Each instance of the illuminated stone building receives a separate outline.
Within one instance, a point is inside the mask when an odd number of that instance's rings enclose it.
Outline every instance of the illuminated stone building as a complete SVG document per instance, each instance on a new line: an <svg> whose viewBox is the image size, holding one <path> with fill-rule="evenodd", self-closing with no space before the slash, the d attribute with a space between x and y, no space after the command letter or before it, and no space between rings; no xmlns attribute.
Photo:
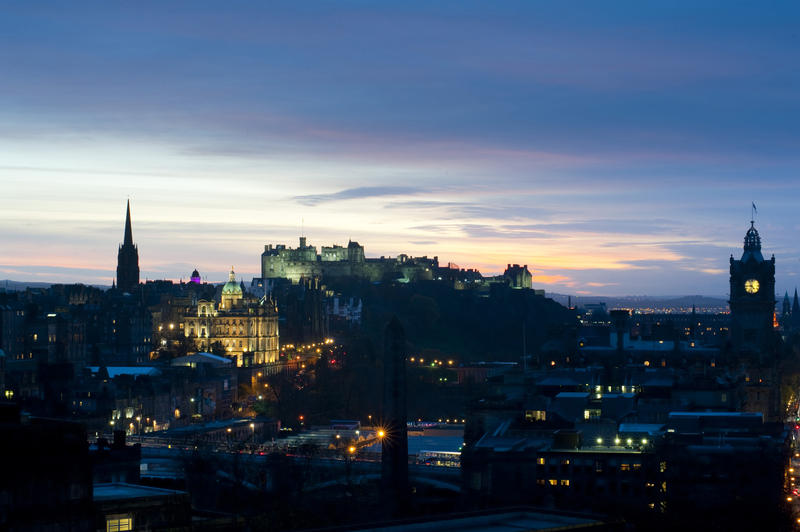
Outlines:
<svg viewBox="0 0 800 532"><path fill-rule="evenodd" d="M432 280L434 270L438 268L438 258L419 257L415 258L402 254L396 257L365 258L364 247L356 242L350 241L346 247L337 245L321 247L319 254L316 247L307 244L306 237L300 237L299 247L293 249L281 244L275 246L267 244L261 256L263 279L283 278L289 279L296 284L303 278L319 277L324 280L347 277L359 278L375 282L393 279L405 281Z"/></svg>
<svg viewBox="0 0 800 532"><path fill-rule="evenodd" d="M277 309L273 301L267 297L258 298L245 293L241 285L236 281L233 268L230 273L229 281L223 286L219 302L201 299L192 305L183 319L182 329L185 336L194 340L196 349L209 352L217 342L224 348L228 356L235 357L237 366L248 366L272 363L278 361L279 347L278 318Z"/></svg>
<svg viewBox="0 0 800 532"><path fill-rule="evenodd" d="M525 288L531 289L532 283L532 274L528 269L527 265L521 266L518 264L508 264L507 268L502 275L508 280L511 287L516 289Z"/></svg>

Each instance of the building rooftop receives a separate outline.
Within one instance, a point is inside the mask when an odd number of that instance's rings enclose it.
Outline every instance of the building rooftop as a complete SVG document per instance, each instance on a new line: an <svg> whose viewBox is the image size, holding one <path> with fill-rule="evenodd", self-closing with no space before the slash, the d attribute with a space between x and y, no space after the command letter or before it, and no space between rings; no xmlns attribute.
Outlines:
<svg viewBox="0 0 800 532"><path fill-rule="evenodd" d="M135 376L142 375L156 375L160 374L160 370L156 367L152 366L107 366L106 369L110 379L120 375L131 375ZM93 373L97 373L101 366L89 366L88 369Z"/></svg>
<svg viewBox="0 0 800 532"><path fill-rule="evenodd" d="M556 398L587 398L591 395L587 392L561 392L556 395Z"/></svg>
<svg viewBox="0 0 800 532"><path fill-rule="evenodd" d="M218 365L227 364L232 364L232 359L205 352L196 353L176 358L171 361L171 366L188 366L198 362L206 362Z"/></svg>
<svg viewBox="0 0 800 532"><path fill-rule="evenodd" d="M605 523L594 518L544 511L523 510L495 513L459 516L448 516L416 522L406 522L395 524L389 524L355 529L382 531L471 531L477 532L546 531L590 530L596 527L606 527Z"/></svg>
<svg viewBox="0 0 800 532"><path fill-rule="evenodd" d="M179 495L185 495L186 492L146 486L123 483L103 483L94 485L93 489L94 493L93 497L94 501L103 501L125 499L129 499L170 496Z"/></svg>
<svg viewBox="0 0 800 532"><path fill-rule="evenodd" d="M627 423L621 423L619 426L619 433L646 433L651 435L664 431L664 424Z"/></svg>
<svg viewBox="0 0 800 532"><path fill-rule="evenodd" d="M684 418L707 417L723 417L759 419L763 419L763 414L759 412L723 412L714 411L710 412L669 412L669 418Z"/></svg>

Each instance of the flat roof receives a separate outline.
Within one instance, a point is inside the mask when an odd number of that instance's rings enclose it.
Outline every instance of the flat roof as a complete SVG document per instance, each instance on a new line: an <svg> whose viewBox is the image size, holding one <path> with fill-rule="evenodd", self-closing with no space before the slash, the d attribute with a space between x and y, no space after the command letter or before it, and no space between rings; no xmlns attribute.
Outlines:
<svg viewBox="0 0 800 532"><path fill-rule="evenodd" d="M210 361L215 361L224 364L232 364L232 359L220 356L205 352L198 352L195 353L176 358L171 361L171 365L181 365L185 362L191 362L197 359L206 359Z"/></svg>
<svg viewBox="0 0 800 532"><path fill-rule="evenodd" d="M763 414L755 412L669 412L669 418L676 417L729 417L752 418L763 418Z"/></svg>
<svg viewBox="0 0 800 532"><path fill-rule="evenodd" d="M455 531L493 532L548 531L583 530L603 525L603 522L592 518L554 513L524 510L485 515L479 515L459 517L455 516L416 522L382 526L370 526L367 530L384 531Z"/></svg>
<svg viewBox="0 0 800 532"><path fill-rule="evenodd" d="M125 483L102 483L93 485L93 501L103 501L125 499L131 499L153 497L161 497L187 494L187 492Z"/></svg>
<svg viewBox="0 0 800 532"><path fill-rule="evenodd" d="M628 423L627 423L621 423L619 426L619 433L646 433L651 434L662 431L664 428L663 424Z"/></svg>
<svg viewBox="0 0 800 532"><path fill-rule="evenodd" d="M110 379L120 375L156 375L160 373L160 368L153 366L107 366L106 369ZM101 366L89 366L88 369L90 369L92 373L97 373Z"/></svg>

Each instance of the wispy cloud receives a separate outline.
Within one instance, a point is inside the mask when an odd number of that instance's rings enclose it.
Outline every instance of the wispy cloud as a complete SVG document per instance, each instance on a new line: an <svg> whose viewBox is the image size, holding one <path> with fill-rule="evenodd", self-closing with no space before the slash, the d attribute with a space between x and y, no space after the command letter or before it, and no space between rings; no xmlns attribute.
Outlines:
<svg viewBox="0 0 800 532"><path fill-rule="evenodd" d="M345 189L337 192L325 194L315 194L299 196L294 196L293 200L303 205L310 206L314 206L329 202L391 196L406 196L422 194L430 191L419 187L391 186L370 186L368 187L360 187Z"/></svg>

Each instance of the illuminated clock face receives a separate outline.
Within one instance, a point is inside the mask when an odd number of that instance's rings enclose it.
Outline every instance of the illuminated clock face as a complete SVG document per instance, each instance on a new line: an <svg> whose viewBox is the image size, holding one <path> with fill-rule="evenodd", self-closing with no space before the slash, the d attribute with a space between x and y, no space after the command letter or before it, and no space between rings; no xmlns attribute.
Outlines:
<svg viewBox="0 0 800 532"><path fill-rule="evenodd" d="M746 292L750 294L754 294L758 292L760 287L759 281L755 279L746 280L744 285Z"/></svg>

